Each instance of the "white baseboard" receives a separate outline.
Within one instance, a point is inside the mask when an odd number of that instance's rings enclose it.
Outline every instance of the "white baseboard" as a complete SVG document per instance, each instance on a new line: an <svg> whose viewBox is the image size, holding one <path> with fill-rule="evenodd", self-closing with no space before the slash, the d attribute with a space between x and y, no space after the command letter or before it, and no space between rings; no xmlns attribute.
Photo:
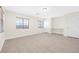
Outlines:
<svg viewBox="0 0 79 59"><path fill-rule="evenodd" d="M26 34L21 34L23 35L18 34L20 35L15 35L8 37L6 37L6 40L10 39L17 38L25 36L33 35L37 34L41 34L39 33L33 33L29 34L28 35ZM44 33L46 32L41 32Z"/></svg>
<svg viewBox="0 0 79 59"><path fill-rule="evenodd" d="M51 32L53 33L62 34L64 35L64 29L61 29L53 28Z"/></svg>

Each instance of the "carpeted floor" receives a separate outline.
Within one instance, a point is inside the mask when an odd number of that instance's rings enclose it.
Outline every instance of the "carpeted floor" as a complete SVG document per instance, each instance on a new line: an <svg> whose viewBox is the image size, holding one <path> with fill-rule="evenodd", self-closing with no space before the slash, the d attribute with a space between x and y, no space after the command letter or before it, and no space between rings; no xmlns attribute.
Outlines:
<svg viewBox="0 0 79 59"><path fill-rule="evenodd" d="M79 39L72 38L68 38L61 35L53 34L43 33L41 34L28 36L17 38L9 40L6 40L3 47L1 52L4 53L65 53L63 52L68 53L75 53L73 52L78 53L79 53Z"/></svg>

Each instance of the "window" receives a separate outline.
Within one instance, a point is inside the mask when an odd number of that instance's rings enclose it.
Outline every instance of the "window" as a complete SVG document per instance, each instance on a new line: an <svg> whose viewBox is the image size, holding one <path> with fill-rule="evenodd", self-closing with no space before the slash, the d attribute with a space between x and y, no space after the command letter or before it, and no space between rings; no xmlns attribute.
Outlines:
<svg viewBox="0 0 79 59"><path fill-rule="evenodd" d="M38 28L45 28L46 26L45 27L46 23L45 20L38 20Z"/></svg>
<svg viewBox="0 0 79 59"><path fill-rule="evenodd" d="M29 27L29 19L27 18L19 18L18 16L16 23L16 28L19 29L28 29Z"/></svg>
<svg viewBox="0 0 79 59"><path fill-rule="evenodd" d="M0 9L0 33L3 32L3 12L1 6Z"/></svg>

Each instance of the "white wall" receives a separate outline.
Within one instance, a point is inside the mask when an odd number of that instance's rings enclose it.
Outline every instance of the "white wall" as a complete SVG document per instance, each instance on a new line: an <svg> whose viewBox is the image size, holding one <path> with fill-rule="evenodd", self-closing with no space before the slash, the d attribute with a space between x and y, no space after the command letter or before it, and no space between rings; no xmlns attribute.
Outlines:
<svg viewBox="0 0 79 59"><path fill-rule="evenodd" d="M63 34L65 36L67 36L79 38L79 12L72 12L74 13L70 13L65 15L61 17L53 18L51 20L52 24L51 22L51 28L52 26L51 31L52 33Z"/></svg>
<svg viewBox="0 0 79 59"><path fill-rule="evenodd" d="M46 32L51 33L52 33L51 30L51 18L49 17L47 18L46 19L47 23Z"/></svg>
<svg viewBox="0 0 79 59"><path fill-rule="evenodd" d="M40 20L44 20L42 18L36 17L27 17L27 16L15 13L14 12L6 11L6 29L5 27L6 31L5 29L6 35L7 40L8 39L17 37L26 35L30 35L40 33L46 32L46 29L42 29L38 28L38 22L36 21ZM16 16L22 17L26 17L29 18L29 29L16 29L16 20L17 20Z"/></svg>
<svg viewBox="0 0 79 59"><path fill-rule="evenodd" d="M79 12L74 12L76 13L67 14L65 18L65 22L66 22L64 34L65 36L69 36L79 38Z"/></svg>
<svg viewBox="0 0 79 59"><path fill-rule="evenodd" d="M65 19L64 16L60 16L62 17L56 17L51 19L51 23L52 21L51 25L52 29L51 27L52 34L53 33L63 34L64 32Z"/></svg>
<svg viewBox="0 0 79 59"><path fill-rule="evenodd" d="M53 28L64 29L64 16L60 17L54 18L52 19L53 23L52 24Z"/></svg>

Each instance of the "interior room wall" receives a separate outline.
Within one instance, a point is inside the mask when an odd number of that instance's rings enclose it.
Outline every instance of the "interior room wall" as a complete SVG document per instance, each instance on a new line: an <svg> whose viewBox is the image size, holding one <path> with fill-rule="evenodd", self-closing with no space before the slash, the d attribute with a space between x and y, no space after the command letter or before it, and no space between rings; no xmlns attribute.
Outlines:
<svg viewBox="0 0 79 59"><path fill-rule="evenodd" d="M67 36L79 38L79 12L73 12L75 13L71 13L64 16L66 16L65 19L65 23L66 23L64 31L64 36Z"/></svg>
<svg viewBox="0 0 79 59"><path fill-rule="evenodd" d="M51 23L52 21L51 26L51 32L54 33L60 34L64 34L64 32L65 20L64 16L60 16L62 17L57 17L51 18Z"/></svg>
<svg viewBox="0 0 79 59"><path fill-rule="evenodd" d="M48 31L52 33L63 34L65 36L67 36L79 38L79 12L72 12L74 13L65 14L64 16L51 18L51 20L49 22L50 25L49 26L50 30Z"/></svg>
<svg viewBox="0 0 79 59"><path fill-rule="evenodd" d="M6 29L5 27L6 31L5 29L6 35L6 39L9 39L18 37L28 35L36 34L46 32L46 28L38 28L38 20L43 20L43 18L37 17L29 17L29 16L16 13L10 11L6 11ZM17 20L16 16L21 17L29 18L29 29L16 29L16 20Z"/></svg>
<svg viewBox="0 0 79 59"><path fill-rule="evenodd" d="M72 13L66 14L63 16L59 17L55 17L51 19L51 23L52 21L51 26L51 31L52 33L63 34L65 36L73 37L78 38L79 38L79 12L74 12Z"/></svg>
<svg viewBox="0 0 79 59"><path fill-rule="evenodd" d="M51 33L51 18L49 17L46 18L47 23L46 32Z"/></svg>

